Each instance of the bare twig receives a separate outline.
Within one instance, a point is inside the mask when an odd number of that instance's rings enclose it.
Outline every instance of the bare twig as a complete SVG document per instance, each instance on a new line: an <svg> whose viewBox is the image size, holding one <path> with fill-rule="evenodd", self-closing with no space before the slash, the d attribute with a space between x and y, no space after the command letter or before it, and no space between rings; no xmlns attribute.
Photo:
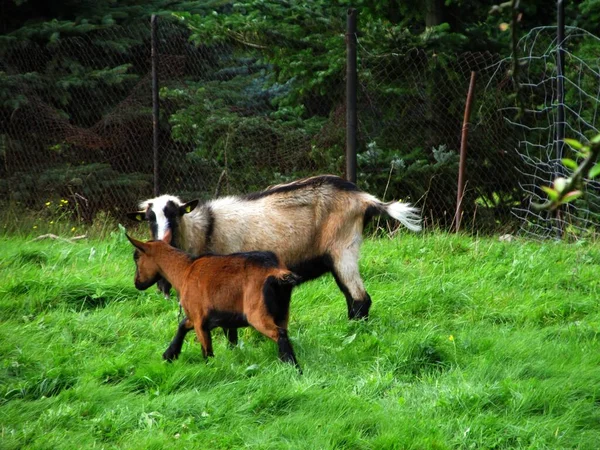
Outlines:
<svg viewBox="0 0 600 450"><path fill-rule="evenodd" d="M258 44L249 42L245 40L242 34L242 33L231 31L229 31L229 35L236 41L239 43L252 48L263 49L269 49L267 48L269 47Z"/></svg>
<svg viewBox="0 0 600 450"><path fill-rule="evenodd" d="M385 199L390 182L393 171L395 166L394 161L392 161L385 189L383 194L382 201L383 202L385 202ZM378 216L377 221L376 230L379 230L380 226L380 222L381 216Z"/></svg>
<svg viewBox="0 0 600 450"><path fill-rule="evenodd" d="M58 240L72 244L79 240L88 238L86 234L72 237L73 238L67 238L61 237L51 233L41 235L36 238L33 239L29 242L40 241L38 240L49 239Z"/></svg>

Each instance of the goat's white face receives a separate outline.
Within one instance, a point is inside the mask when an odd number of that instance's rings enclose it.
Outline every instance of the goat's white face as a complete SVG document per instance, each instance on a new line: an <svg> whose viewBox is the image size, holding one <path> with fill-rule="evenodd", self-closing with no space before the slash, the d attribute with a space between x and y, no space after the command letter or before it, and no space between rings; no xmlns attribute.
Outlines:
<svg viewBox="0 0 600 450"><path fill-rule="evenodd" d="M172 239L176 244L178 235L181 217L195 209L199 202L197 199L184 204L176 196L164 195L159 197L142 202L140 205L141 210L136 212L127 214L129 218L138 221L148 221L153 239L158 240L163 240L169 230L171 233Z"/></svg>
<svg viewBox="0 0 600 450"><path fill-rule="evenodd" d="M147 205L146 210L148 214L149 211L151 216L149 218L153 239L162 240L168 229L172 230L178 227L177 226L176 222L179 218L179 208L182 204L179 198L167 196L161 196L151 203Z"/></svg>

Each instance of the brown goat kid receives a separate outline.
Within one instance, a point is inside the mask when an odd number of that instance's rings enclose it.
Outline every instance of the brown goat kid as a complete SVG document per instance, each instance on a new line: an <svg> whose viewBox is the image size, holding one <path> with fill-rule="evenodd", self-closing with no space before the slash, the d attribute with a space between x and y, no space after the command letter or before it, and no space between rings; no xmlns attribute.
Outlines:
<svg viewBox="0 0 600 450"><path fill-rule="evenodd" d="M287 334L290 300L292 288L298 281L297 276L280 264L276 256L270 252L251 252L226 255L205 255L194 257L169 245L172 236L167 232L162 241L142 242L126 236L136 249L134 257L136 264L135 287L143 291L154 284L162 277L172 284L179 295L181 305L186 316L179 324L176 335L163 355L164 360L171 361L179 356L185 337L190 330L194 329L201 344L204 357L214 356L210 331L216 327L224 327L232 344L237 343L237 328L249 325L278 344L280 359L299 367Z"/></svg>

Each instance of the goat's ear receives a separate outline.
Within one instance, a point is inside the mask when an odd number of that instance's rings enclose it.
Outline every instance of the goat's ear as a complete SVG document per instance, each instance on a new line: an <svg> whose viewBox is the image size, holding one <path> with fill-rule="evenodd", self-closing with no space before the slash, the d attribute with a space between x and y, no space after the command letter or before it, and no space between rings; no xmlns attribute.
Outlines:
<svg viewBox="0 0 600 450"><path fill-rule="evenodd" d="M136 212L130 212L126 213L126 216L130 219L134 221L141 222L148 220L144 211L138 211Z"/></svg>
<svg viewBox="0 0 600 450"><path fill-rule="evenodd" d="M164 236L163 235L162 241L170 245L171 243L172 238L172 234L171 229L167 229Z"/></svg>
<svg viewBox="0 0 600 450"><path fill-rule="evenodd" d="M132 245L141 251L141 252L146 253L146 244L133 238L131 238L127 233L126 235L127 239L131 242Z"/></svg>
<svg viewBox="0 0 600 450"><path fill-rule="evenodd" d="M186 203L179 207L179 212L180 216L184 216L183 215L191 212L196 208L199 203L199 199L196 199Z"/></svg>

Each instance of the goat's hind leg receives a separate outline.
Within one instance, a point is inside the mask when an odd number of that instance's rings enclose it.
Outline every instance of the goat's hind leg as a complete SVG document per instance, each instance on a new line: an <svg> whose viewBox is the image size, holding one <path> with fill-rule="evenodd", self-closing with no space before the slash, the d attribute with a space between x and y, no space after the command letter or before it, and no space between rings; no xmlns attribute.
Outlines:
<svg viewBox="0 0 600 450"><path fill-rule="evenodd" d="M264 320L264 316L254 321L249 317L249 323L259 332L277 343L279 352L279 359L284 362L290 363L296 366L300 373L303 373L297 361L290 341L288 337L286 329L278 326L273 322Z"/></svg>
<svg viewBox="0 0 600 450"><path fill-rule="evenodd" d="M332 265L332 273L337 284L340 289L346 297L349 319L368 319L369 310L372 302L370 296L366 291L359 273L358 260L358 245L350 248L333 258Z"/></svg>
<svg viewBox="0 0 600 450"><path fill-rule="evenodd" d="M182 347L185 337L189 331L194 327L192 323L189 319L185 318L179 323L179 325L175 336L168 347L163 354L163 359L164 359L170 362L174 359L177 359L181 351Z"/></svg>
<svg viewBox="0 0 600 450"><path fill-rule="evenodd" d="M278 337L277 341L279 352L279 357L281 361L290 363L296 366L301 374L302 372L298 363L291 343L287 334L287 330L279 327L277 327Z"/></svg>

